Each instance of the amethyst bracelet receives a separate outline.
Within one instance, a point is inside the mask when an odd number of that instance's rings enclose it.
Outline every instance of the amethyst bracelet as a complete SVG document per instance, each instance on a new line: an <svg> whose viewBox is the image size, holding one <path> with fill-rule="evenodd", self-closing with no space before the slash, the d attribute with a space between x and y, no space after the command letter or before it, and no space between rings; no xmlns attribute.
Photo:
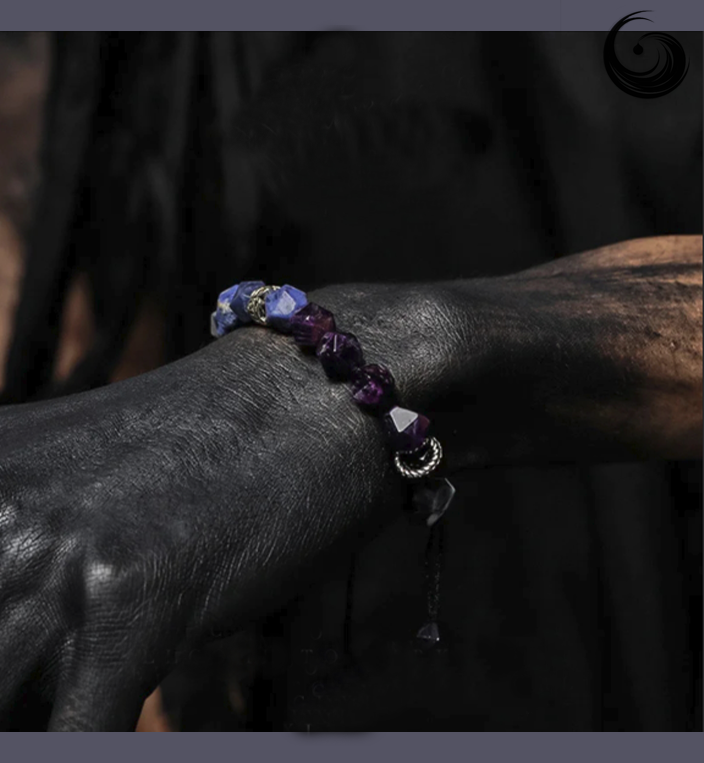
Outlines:
<svg viewBox="0 0 704 763"><path fill-rule="evenodd" d="M430 421L425 416L398 405L397 392L393 376L387 368L378 364L366 364L360 343L353 334L338 331L333 313L308 300L305 293L291 285L277 286L267 285L260 281L247 281L230 287L219 295L216 309L211 316L211 334L218 338L241 326L252 324L270 327L282 333L291 334L298 346L315 353L328 377L333 381L349 383L353 400L364 410L381 417L396 469L404 478L412 480L414 489L412 499L413 515L431 526L445 513L456 491L446 478L429 478L442 461L442 449L438 439L429 435Z"/></svg>

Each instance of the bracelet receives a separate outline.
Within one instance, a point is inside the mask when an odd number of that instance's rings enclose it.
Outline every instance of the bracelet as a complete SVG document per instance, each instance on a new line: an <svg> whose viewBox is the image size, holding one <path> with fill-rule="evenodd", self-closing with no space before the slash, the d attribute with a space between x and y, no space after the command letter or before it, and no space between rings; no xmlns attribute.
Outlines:
<svg viewBox="0 0 704 763"><path fill-rule="evenodd" d="M393 452L393 463L399 474L413 483L412 516L431 526L445 513L455 494L455 487L445 478L430 478L442 462L443 450L437 438L429 435L430 421L423 415L398 405L395 381L390 371L383 364L365 364L362 347L354 334L337 331L334 314L309 300L304 292L290 285L277 286L258 281L246 281L232 286L219 294L215 311L211 314L211 335L217 339L239 327L249 324L269 327L291 336L301 348L315 353L328 377L335 382L349 382L353 399L363 410L381 417L388 442Z"/></svg>

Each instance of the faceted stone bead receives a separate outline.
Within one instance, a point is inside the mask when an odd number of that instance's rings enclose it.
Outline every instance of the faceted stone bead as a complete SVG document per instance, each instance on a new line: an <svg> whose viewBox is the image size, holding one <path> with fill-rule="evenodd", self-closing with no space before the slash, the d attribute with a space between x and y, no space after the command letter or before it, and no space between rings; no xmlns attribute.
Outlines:
<svg viewBox="0 0 704 763"><path fill-rule="evenodd" d="M393 406L395 391L395 382L389 370L383 366L375 364L364 365L355 375L352 384L352 394L354 399L361 407L378 412L385 412Z"/></svg>
<svg viewBox="0 0 704 763"><path fill-rule="evenodd" d="M391 409L384 417L383 423L391 446L396 451L405 452L414 451L421 447L426 439L430 421L424 416L413 411L396 406Z"/></svg>
<svg viewBox="0 0 704 763"><path fill-rule="evenodd" d="M414 485L411 499L412 511L412 518L431 527L442 517L449 507L455 495L456 490L447 478L436 478L428 477Z"/></svg>
<svg viewBox="0 0 704 763"><path fill-rule="evenodd" d="M217 308L223 311L233 310L231 304L240 285L241 284L235 284L219 294L217 302Z"/></svg>
<svg viewBox="0 0 704 763"><path fill-rule="evenodd" d="M238 318L240 324L250 323L252 319L246 308L251 295L256 289L265 285L263 281L248 281L240 283L230 305L232 310Z"/></svg>
<svg viewBox="0 0 704 763"><path fill-rule="evenodd" d="M316 348L324 335L335 330L334 316L327 310L314 303L309 303L293 314L289 323L293 337L297 344L303 347Z"/></svg>
<svg viewBox="0 0 704 763"><path fill-rule="evenodd" d="M324 334L317 348L316 353L326 373L331 379L343 381L350 379L364 364L362 348L356 337L352 334L332 331Z"/></svg>
<svg viewBox="0 0 704 763"><path fill-rule="evenodd" d="M439 626L434 622L429 622L420 628L416 635L417 638L420 639L429 645L436 645L440 640Z"/></svg>
<svg viewBox="0 0 704 763"><path fill-rule="evenodd" d="M211 322L210 327L212 336L219 338L230 332L239 325L239 321L233 312L231 306L232 301L239 287L239 284L235 284L219 294L215 311L211 316Z"/></svg>
<svg viewBox="0 0 704 763"><path fill-rule="evenodd" d="M283 333L291 333L290 321L293 315L308 303L307 297L304 292L289 285L284 285L280 288L268 293L265 297L266 319L268 325Z"/></svg>
<svg viewBox="0 0 704 763"><path fill-rule="evenodd" d="M213 337L218 338L222 337L237 327L239 322L237 318L231 310L221 310L219 307L211 316L210 330Z"/></svg>

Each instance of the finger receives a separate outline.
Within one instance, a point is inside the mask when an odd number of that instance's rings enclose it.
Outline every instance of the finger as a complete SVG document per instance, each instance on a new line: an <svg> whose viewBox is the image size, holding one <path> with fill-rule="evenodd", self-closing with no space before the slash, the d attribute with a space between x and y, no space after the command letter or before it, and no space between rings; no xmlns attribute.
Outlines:
<svg viewBox="0 0 704 763"><path fill-rule="evenodd" d="M51 710L51 703L48 692L41 685L40 681L30 679L13 695L11 703L6 711L0 718L0 731L7 732L40 732L46 730Z"/></svg>
<svg viewBox="0 0 704 763"><path fill-rule="evenodd" d="M39 667L47 663L52 635L52 631L45 622L29 619L27 615L27 609L32 607L26 604L23 606L5 607L0 620L0 729L12 723L13 712L16 708L19 695L26 690L30 681L39 696L48 684L51 670L45 667L41 671Z"/></svg>
<svg viewBox="0 0 704 763"><path fill-rule="evenodd" d="M48 731L134 731L144 702L149 693L135 663L116 659L84 659L74 659L69 670L59 680Z"/></svg>
<svg viewBox="0 0 704 763"><path fill-rule="evenodd" d="M32 675L36 674L37 662L33 659L15 659L14 655L7 655L3 654L0 658L0 730L6 730L16 725L16 719L15 714L18 709L18 704L27 704L18 702Z"/></svg>
<svg viewBox="0 0 704 763"><path fill-rule="evenodd" d="M36 657L27 652L23 655L17 644L11 641L3 643L3 648L0 654L0 718L6 714L20 688L26 681L36 666Z"/></svg>

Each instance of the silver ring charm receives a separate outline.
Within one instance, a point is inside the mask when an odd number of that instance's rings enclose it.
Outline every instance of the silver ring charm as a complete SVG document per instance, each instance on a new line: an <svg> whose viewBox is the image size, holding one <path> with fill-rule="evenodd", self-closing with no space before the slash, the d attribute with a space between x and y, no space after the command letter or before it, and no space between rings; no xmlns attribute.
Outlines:
<svg viewBox="0 0 704 763"><path fill-rule="evenodd" d="M265 285L254 290L250 296L246 306L246 309L253 321L259 325L266 325L266 313L265 298L267 294L280 288L279 286L271 285Z"/></svg>
<svg viewBox="0 0 704 763"><path fill-rule="evenodd" d="M394 455L394 464L399 473L404 477L408 479L420 479L427 476L435 470L439 465L442 459L443 453L440 442L434 437L427 439L421 448L411 453L407 453L399 452Z"/></svg>

